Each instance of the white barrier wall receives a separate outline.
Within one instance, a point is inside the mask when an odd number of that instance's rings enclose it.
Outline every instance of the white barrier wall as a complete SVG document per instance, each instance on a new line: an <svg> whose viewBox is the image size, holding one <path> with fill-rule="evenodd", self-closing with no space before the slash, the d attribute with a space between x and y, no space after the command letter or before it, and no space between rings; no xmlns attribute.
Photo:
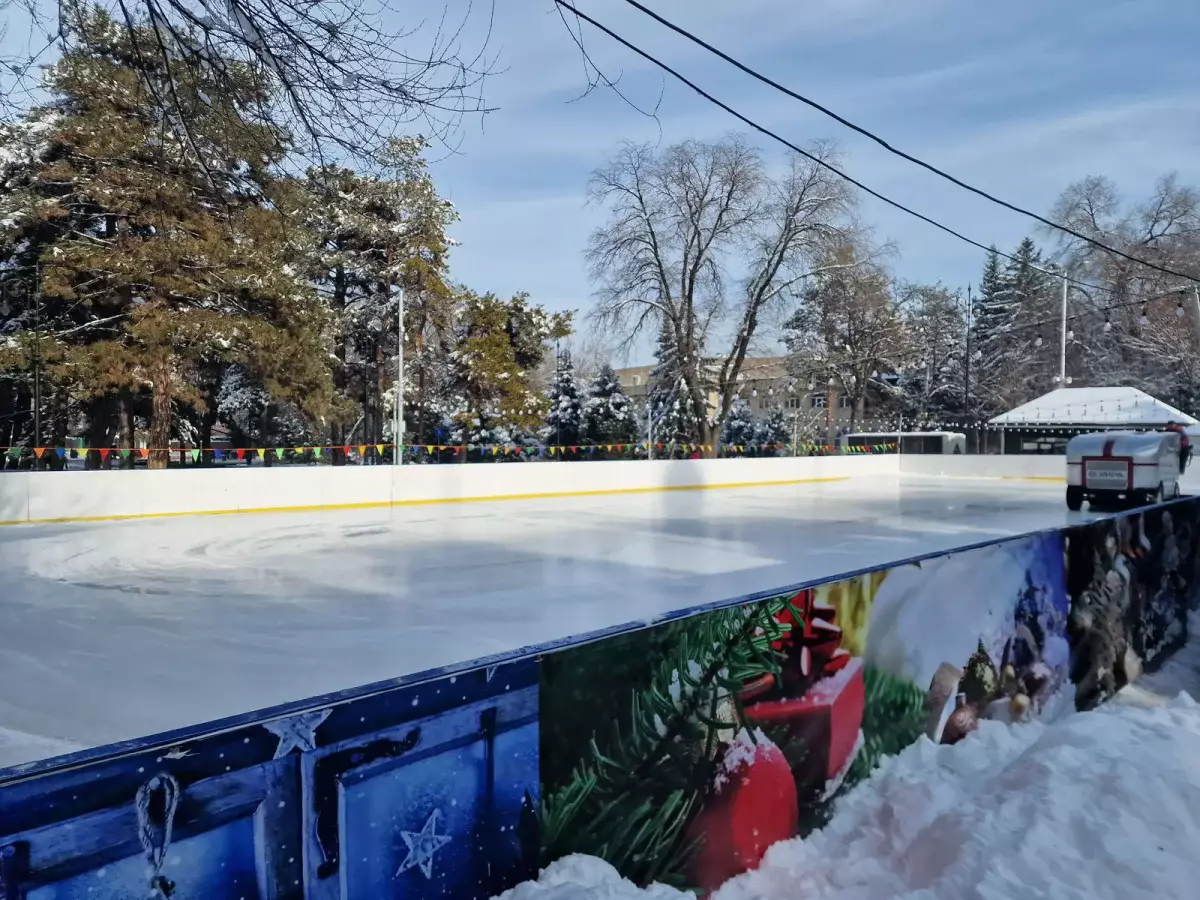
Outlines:
<svg viewBox="0 0 1200 900"><path fill-rule="evenodd" d="M901 474L958 477L1065 480L1066 456L1042 455L927 455L905 454L898 457Z"/></svg>
<svg viewBox="0 0 1200 900"><path fill-rule="evenodd" d="M292 466L86 472L0 472L0 524L13 523L213 513L446 503L538 497L679 490L794 483L854 477L896 476L896 456L746 459L667 461L559 462L368 467Z"/></svg>

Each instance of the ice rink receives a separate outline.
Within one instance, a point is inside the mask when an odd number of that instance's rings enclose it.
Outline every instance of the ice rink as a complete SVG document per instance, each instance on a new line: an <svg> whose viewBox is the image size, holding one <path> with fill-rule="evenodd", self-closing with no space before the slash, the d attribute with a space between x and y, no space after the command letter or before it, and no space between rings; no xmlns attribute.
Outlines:
<svg viewBox="0 0 1200 900"><path fill-rule="evenodd" d="M1065 510L1062 484L907 476L815 485L334 512L162 519L92 524L14 526L0 530L0 686L0 766L177 728L711 602L1090 517Z"/></svg>

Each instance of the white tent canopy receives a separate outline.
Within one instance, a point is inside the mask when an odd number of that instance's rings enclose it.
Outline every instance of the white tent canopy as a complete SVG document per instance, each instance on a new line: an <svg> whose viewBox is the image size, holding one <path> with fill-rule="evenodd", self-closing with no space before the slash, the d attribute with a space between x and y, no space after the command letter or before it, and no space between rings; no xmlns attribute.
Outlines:
<svg viewBox="0 0 1200 900"><path fill-rule="evenodd" d="M1148 427L1163 426L1170 420L1186 426L1200 425L1196 419L1137 389L1128 387L1087 387L1058 389L991 419L990 424L1009 427L1030 426L1051 426Z"/></svg>

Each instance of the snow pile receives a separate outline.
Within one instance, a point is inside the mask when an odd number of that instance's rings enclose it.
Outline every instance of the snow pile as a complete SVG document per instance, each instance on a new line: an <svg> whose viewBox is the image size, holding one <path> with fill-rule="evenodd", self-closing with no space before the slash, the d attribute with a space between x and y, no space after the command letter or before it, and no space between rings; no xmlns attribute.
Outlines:
<svg viewBox="0 0 1200 900"><path fill-rule="evenodd" d="M1038 897L1087 897L1093 900L1193 896L1200 873L1200 707L1185 693L1165 705L1149 708L1118 704L1049 724L1038 722L1014 727L984 720L978 731L956 746L941 746L924 739L884 762L874 775L840 801L831 824L808 838L782 842L769 850L760 868L730 881L715 894L716 900L960 900ZM523 885L505 895L506 900L662 900L686 896L661 886L639 892L599 860L573 856L548 868L539 883Z"/></svg>
<svg viewBox="0 0 1200 900"><path fill-rule="evenodd" d="M694 900L694 896L662 885L654 885L643 890L621 877L614 867L597 858L583 855L571 855L555 861L545 870L537 882L527 882L501 895L499 900Z"/></svg>

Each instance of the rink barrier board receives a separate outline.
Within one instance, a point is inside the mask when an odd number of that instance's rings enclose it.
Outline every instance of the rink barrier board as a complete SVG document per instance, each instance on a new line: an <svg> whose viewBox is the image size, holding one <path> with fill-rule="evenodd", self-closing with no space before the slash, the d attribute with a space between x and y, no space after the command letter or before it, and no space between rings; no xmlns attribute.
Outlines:
<svg viewBox="0 0 1200 900"><path fill-rule="evenodd" d="M146 895L148 859L162 862L153 872L184 887L180 895L214 898L366 898L402 891L405 896L489 897L536 875L542 859L536 809L543 796L542 743L555 729L540 717L546 688L540 681L547 659L560 662L581 649L599 652L638 635L785 595L839 587L899 570L934 568L969 554L1072 539L1110 528L1135 513L1099 517L1078 526L991 540L680 611L591 633L171 732L0 770L0 898L22 900L37 885L48 886L60 900ZM175 797L171 846L154 845L166 833L150 810L170 808ZM1196 521L1196 500L1173 501L1160 509L1179 509ZM385 839L377 827L386 816L390 836ZM137 803L139 794L163 803ZM151 836L149 853L138 834Z"/></svg>
<svg viewBox="0 0 1200 900"><path fill-rule="evenodd" d="M87 523L189 517L319 512L397 508L461 504L490 503L552 499L564 499L696 491L706 491L813 485L836 483L850 480L850 475L825 477L712 484L680 485L515 494L502 494L487 496L435 498L305 506L287 506L130 514L48 518L0 521L0 526L47 524Z"/></svg>
<svg viewBox="0 0 1200 900"><path fill-rule="evenodd" d="M481 465L274 468L262 470L219 469L58 473L17 472L0 474L0 522L7 524L62 523L212 514L303 512L594 496L813 484L832 479L895 475L895 458L883 456L654 461L559 462Z"/></svg>

